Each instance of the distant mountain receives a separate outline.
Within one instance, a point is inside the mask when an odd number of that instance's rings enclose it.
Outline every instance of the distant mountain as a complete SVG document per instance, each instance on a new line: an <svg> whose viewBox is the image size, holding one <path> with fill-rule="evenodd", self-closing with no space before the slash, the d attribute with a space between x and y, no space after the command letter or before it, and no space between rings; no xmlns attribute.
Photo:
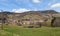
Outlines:
<svg viewBox="0 0 60 36"><path fill-rule="evenodd" d="M54 10L45 10L43 11L29 11L21 13L21 14L25 14L23 13L28 14L26 13L31 14L36 14L34 13L38 14L42 13L47 14L52 14L59 13ZM0 13L12 13L14 12L5 11L1 11Z"/></svg>
<svg viewBox="0 0 60 36"><path fill-rule="evenodd" d="M29 11L24 13L32 13L30 14L35 13L33 14L37 13L35 14L39 13L38 14L42 13L47 14L54 14L59 13L53 10L46 10L44 11Z"/></svg>
<svg viewBox="0 0 60 36"><path fill-rule="evenodd" d="M33 14L40 15L51 14L55 14L59 13L53 10L46 10L44 11L30 11L22 13L16 13L21 15L19 16L23 16Z"/></svg>
<svg viewBox="0 0 60 36"><path fill-rule="evenodd" d="M4 14L2 13L6 14L10 14L14 12L5 11L1 11L0 13Z"/></svg>
<svg viewBox="0 0 60 36"><path fill-rule="evenodd" d="M6 11L4 11L0 12L0 14L11 14L12 16L16 15L17 16L18 14L18 17L23 17L23 16L32 14L42 16L42 15L51 14L55 14L59 13L53 10L46 10L44 11L30 11L22 13L17 13Z"/></svg>
<svg viewBox="0 0 60 36"><path fill-rule="evenodd" d="M59 13L54 10L44 10L46 11L42 11L42 13L50 14L54 14Z"/></svg>
<svg viewBox="0 0 60 36"><path fill-rule="evenodd" d="M7 14L16 15L20 15L18 16L21 17L27 15L33 14L36 15L34 14L39 15L51 14L55 14L59 13L53 10L45 10L43 11L30 11L22 13L17 13L6 11L4 11L0 12L1 15L1 13L4 14L2 13Z"/></svg>

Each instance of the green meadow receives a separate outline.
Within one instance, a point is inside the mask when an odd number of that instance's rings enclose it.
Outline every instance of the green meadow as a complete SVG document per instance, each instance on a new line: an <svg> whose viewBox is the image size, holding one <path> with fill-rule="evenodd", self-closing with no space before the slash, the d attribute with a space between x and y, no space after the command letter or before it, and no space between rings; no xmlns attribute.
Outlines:
<svg viewBox="0 0 60 36"><path fill-rule="evenodd" d="M23 28L22 26L10 25L5 25L3 26L4 28L2 31L0 26L0 36L60 36L60 27L52 27L54 28L50 27L46 27L36 28Z"/></svg>

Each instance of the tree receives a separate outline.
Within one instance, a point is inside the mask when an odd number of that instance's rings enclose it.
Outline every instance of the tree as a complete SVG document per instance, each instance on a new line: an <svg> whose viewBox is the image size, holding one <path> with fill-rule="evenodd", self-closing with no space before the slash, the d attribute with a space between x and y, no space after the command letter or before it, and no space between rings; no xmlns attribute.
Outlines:
<svg viewBox="0 0 60 36"><path fill-rule="evenodd" d="M56 19L56 17L53 17L53 18L51 22L51 27L55 27L54 26L53 24Z"/></svg>
<svg viewBox="0 0 60 36"><path fill-rule="evenodd" d="M7 19L7 14L3 12L1 14L2 25L1 23L1 28L3 31L3 23L4 25Z"/></svg>

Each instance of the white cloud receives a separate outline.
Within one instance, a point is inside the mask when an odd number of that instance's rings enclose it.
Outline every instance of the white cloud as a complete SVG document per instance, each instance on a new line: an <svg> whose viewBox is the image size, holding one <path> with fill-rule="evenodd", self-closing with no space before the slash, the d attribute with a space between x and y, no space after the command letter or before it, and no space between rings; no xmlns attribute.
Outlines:
<svg viewBox="0 0 60 36"><path fill-rule="evenodd" d="M60 7L60 3L56 3L56 4L51 5L51 8L55 8Z"/></svg>
<svg viewBox="0 0 60 36"><path fill-rule="evenodd" d="M41 1L39 0L31 0L35 3L39 3Z"/></svg>
<svg viewBox="0 0 60 36"><path fill-rule="evenodd" d="M19 9L13 9L12 12L18 13L22 13L27 11L31 11L29 9L21 8Z"/></svg>

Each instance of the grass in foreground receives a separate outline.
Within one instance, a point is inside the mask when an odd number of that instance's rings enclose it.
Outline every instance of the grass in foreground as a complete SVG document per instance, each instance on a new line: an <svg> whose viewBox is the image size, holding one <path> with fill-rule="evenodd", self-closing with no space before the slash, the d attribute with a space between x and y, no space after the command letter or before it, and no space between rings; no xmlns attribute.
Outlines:
<svg viewBox="0 0 60 36"><path fill-rule="evenodd" d="M0 30L0 36L60 36L60 27L53 28L49 27L45 27L37 28L23 28L22 26L18 26L8 25L9 26L4 25L4 29L2 30Z"/></svg>

